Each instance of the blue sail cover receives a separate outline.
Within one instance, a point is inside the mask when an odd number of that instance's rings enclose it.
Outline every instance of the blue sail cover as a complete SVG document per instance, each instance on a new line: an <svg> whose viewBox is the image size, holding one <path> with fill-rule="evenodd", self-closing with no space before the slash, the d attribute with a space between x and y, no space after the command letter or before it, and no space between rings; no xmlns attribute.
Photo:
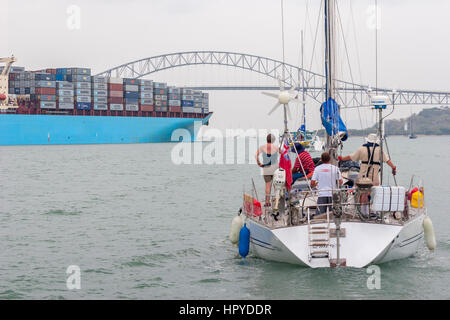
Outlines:
<svg viewBox="0 0 450 320"><path fill-rule="evenodd" d="M328 135L333 136L340 132L345 132L345 136L340 139L343 141L347 140L348 136L348 131L339 114L339 106L335 100L330 98L325 102L323 103L320 109L321 115L322 124L326 130Z"/></svg>

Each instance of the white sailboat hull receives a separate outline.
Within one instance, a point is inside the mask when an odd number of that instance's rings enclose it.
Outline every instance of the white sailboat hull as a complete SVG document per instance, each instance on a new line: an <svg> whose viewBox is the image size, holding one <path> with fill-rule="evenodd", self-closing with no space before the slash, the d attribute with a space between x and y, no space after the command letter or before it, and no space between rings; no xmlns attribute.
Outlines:
<svg viewBox="0 0 450 320"><path fill-rule="evenodd" d="M425 215L421 214L407 222L402 226L377 223L357 222L341 222L341 229L346 235L340 238L340 259L345 259L345 266L350 267L362 268L371 264L383 263L388 261L405 258L415 254L423 236L422 222ZM330 260L337 258L336 238L330 238L329 253L329 258L310 258L310 248L308 238L308 226L305 225L271 229L249 218L246 223L250 231L250 248L255 255L267 260L290 263L313 268L324 267L330 267ZM319 227L327 227L326 223L313 225ZM335 228L334 223L330 223L330 228Z"/></svg>

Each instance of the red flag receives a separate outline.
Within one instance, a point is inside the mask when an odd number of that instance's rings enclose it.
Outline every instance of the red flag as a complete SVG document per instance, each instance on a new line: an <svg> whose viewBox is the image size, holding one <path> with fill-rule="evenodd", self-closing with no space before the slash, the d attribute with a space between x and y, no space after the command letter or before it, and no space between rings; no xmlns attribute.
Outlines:
<svg viewBox="0 0 450 320"><path fill-rule="evenodd" d="M289 154L289 145L288 147L287 142L285 139L281 153L280 158L279 167L285 170L286 174L286 188L291 191L292 177L291 166L291 162Z"/></svg>

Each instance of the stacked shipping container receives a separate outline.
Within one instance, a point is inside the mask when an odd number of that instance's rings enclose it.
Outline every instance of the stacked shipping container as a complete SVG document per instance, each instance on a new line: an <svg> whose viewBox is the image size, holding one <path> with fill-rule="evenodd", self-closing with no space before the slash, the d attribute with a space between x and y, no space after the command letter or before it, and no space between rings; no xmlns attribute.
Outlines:
<svg viewBox="0 0 450 320"><path fill-rule="evenodd" d="M191 89L182 88L181 91L181 104L183 113L194 113L194 103L193 90Z"/></svg>
<svg viewBox="0 0 450 320"><path fill-rule="evenodd" d="M73 83L65 81L58 81L56 82L57 90L57 105L58 109L62 110L69 109L74 109L74 87Z"/></svg>
<svg viewBox="0 0 450 320"><path fill-rule="evenodd" d="M77 110L122 111L131 111L185 113L209 113L209 97L207 93L184 88L168 87L166 83L156 82L149 80L91 76L91 70L86 68L68 68L48 69L30 72L21 67L15 67L9 75L9 94L15 94L22 101L26 101L30 107L44 109Z"/></svg>
<svg viewBox="0 0 450 320"><path fill-rule="evenodd" d="M181 88L169 87L168 90L168 106L169 112L182 112L181 101Z"/></svg>
<svg viewBox="0 0 450 320"><path fill-rule="evenodd" d="M168 111L167 102L168 98L167 93L167 84L165 83L155 82L153 83L154 89L154 110L160 112L166 112Z"/></svg>
<svg viewBox="0 0 450 320"><path fill-rule="evenodd" d="M141 111L150 112L154 111L153 86L153 81L151 80L139 80L139 103L140 109Z"/></svg>
<svg viewBox="0 0 450 320"><path fill-rule="evenodd" d="M108 83L108 104L111 111L122 111L123 109L123 82L122 78L115 78L111 77L107 79Z"/></svg>
<svg viewBox="0 0 450 320"><path fill-rule="evenodd" d="M138 81L139 80L135 79L124 78L123 81L123 86L125 105L125 110L128 111L138 111L139 109L139 88Z"/></svg>
<svg viewBox="0 0 450 320"><path fill-rule="evenodd" d="M30 101L33 107L43 109L56 109L56 86L55 75L53 74L24 72L19 75L20 80L25 79L25 86L27 86L29 82L30 97Z"/></svg>
<svg viewBox="0 0 450 320"><path fill-rule="evenodd" d="M108 100L107 79L108 78L104 77L93 76L91 79L91 91L92 105L94 110L108 110Z"/></svg>

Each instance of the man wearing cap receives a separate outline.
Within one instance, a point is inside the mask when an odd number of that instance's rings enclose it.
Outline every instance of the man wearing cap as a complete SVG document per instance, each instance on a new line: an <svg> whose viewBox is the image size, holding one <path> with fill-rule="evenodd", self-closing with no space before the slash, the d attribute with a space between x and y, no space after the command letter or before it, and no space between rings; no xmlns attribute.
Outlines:
<svg viewBox="0 0 450 320"><path fill-rule="evenodd" d="M314 163L309 153L305 149L301 143L295 143L291 150L292 152L296 153L296 160L294 166L292 170L292 185L298 179L304 177L306 172L306 177L309 178L313 175L315 167Z"/></svg>
<svg viewBox="0 0 450 320"><path fill-rule="evenodd" d="M340 157L339 155L338 160L343 161L351 160L354 161L361 161L361 165L359 174L357 178L367 177L372 180L374 186L380 185L379 174L380 169L381 165L381 149L378 138L376 134L369 134L367 138L365 138L366 142L352 154L348 156ZM396 167L391 161L383 150L383 157L382 161L387 163L392 169L392 174L396 176Z"/></svg>

